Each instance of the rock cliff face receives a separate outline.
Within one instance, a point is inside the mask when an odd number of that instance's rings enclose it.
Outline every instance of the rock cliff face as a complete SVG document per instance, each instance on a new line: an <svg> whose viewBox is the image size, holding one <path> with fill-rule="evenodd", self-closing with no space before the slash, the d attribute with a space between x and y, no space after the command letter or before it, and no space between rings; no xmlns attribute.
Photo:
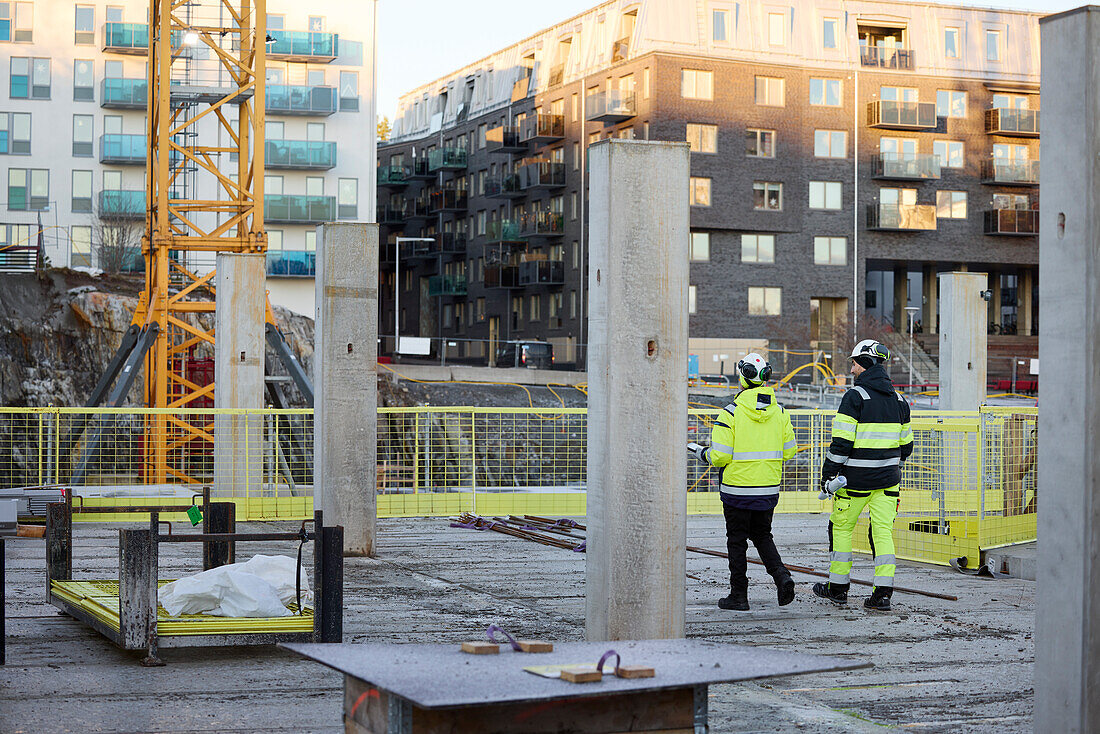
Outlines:
<svg viewBox="0 0 1100 734"><path fill-rule="evenodd" d="M39 274L0 274L0 406L79 406L85 404L97 381L114 355L130 322L142 284L142 279L128 276L95 276L68 270L50 270ZM312 374L313 350L313 319L275 308L276 319L292 350L302 363L308 374ZM129 395L128 405L141 404L142 384L140 375ZM297 402L297 390L289 389L287 395ZM276 359L269 353L269 364Z"/></svg>

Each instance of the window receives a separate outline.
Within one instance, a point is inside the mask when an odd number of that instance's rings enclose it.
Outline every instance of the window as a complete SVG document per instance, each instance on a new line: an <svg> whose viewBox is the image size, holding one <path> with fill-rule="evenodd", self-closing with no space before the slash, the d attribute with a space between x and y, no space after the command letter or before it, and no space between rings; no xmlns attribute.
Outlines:
<svg viewBox="0 0 1100 734"><path fill-rule="evenodd" d="M786 46L785 19L785 15L781 13L768 13L768 29L769 45L774 46Z"/></svg>
<svg viewBox="0 0 1100 734"><path fill-rule="evenodd" d="M688 69L682 69L681 92L683 98L690 99L713 100L713 72Z"/></svg>
<svg viewBox="0 0 1100 734"><path fill-rule="evenodd" d="M938 157L940 166L950 168L963 168L965 163L964 158L964 144L960 141L937 140L933 142L933 154Z"/></svg>
<svg viewBox="0 0 1100 734"><path fill-rule="evenodd" d="M285 16L281 14L274 14L268 13L266 17L267 19L267 26L268 30L281 30L285 29Z"/></svg>
<svg viewBox="0 0 1100 734"><path fill-rule="evenodd" d="M948 59L956 59L960 58L960 48L959 41L960 29L956 27L948 27L944 29L944 56Z"/></svg>
<svg viewBox="0 0 1100 734"><path fill-rule="evenodd" d="M837 36L838 20L835 18L825 18L823 21L823 48L828 49L837 49Z"/></svg>
<svg viewBox="0 0 1100 734"><path fill-rule="evenodd" d="M562 326L563 296L561 292L548 293L548 323L551 328L559 328Z"/></svg>
<svg viewBox="0 0 1100 734"><path fill-rule="evenodd" d="M341 219L353 219L357 218L358 191L358 180L355 178L338 178L338 217Z"/></svg>
<svg viewBox="0 0 1100 734"><path fill-rule="evenodd" d="M755 101L757 105L778 106L784 106L784 79L771 77L755 76Z"/></svg>
<svg viewBox="0 0 1100 734"><path fill-rule="evenodd" d="M748 287L748 309L749 315L757 315L776 316L781 315L781 288L775 287Z"/></svg>
<svg viewBox="0 0 1100 734"><path fill-rule="evenodd" d="M846 265L846 259L847 237L814 237L814 263L818 265Z"/></svg>
<svg viewBox="0 0 1100 734"><path fill-rule="evenodd" d="M985 38L986 60L992 62L997 62L1001 61L1001 31L986 29L985 34Z"/></svg>
<svg viewBox="0 0 1100 734"><path fill-rule="evenodd" d="M575 141L572 145L572 167L574 171L579 170L580 164L581 153L580 152L580 144Z"/></svg>
<svg viewBox="0 0 1100 734"><path fill-rule="evenodd" d="M1027 161L1029 158L1029 149L1027 145L1002 144L995 144L993 147L993 156L995 160L1002 161Z"/></svg>
<svg viewBox="0 0 1100 734"><path fill-rule="evenodd" d="M477 235L485 235L486 231L486 210L477 211L476 232Z"/></svg>
<svg viewBox="0 0 1100 734"><path fill-rule="evenodd" d="M967 215L967 193L964 191L936 191L936 209L938 218L965 219Z"/></svg>
<svg viewBox="0 0 1100 734"><path fill-rule="evenodd" d="M73 115L72 144L72 155L78 157L91 157L93 154L93 126L94 116L90 115Z"/></svg>
<svg viewBox="0 0 1100 734"><path fill-rule="evenodd" d="M0 112L0 154L29 155L31 151L31 113L4 113Z"/></svg>
<svg viewBox="0 0 1100 734"><path fill-rule="evenodd" d="M705 232L690 232L690 260L697 262L705 262L709 261L709 243L710 234Z"/></svg>
<svg viewBox="0 0 1100 734"><path fill-rule="evenodd" d="M688 294L688 308L689 314L695 314L697 311L697 287L694 285L689 285Z"/></svg>
<svg viewBox="0 0 1100 734"><path fill-rule="evenodd" d="M824 106L841 106L841 82L837 79L830 79L810 78L810 104Z"/></svg>
<svg viewBox="0 0 1100 734"><path fill-rule="evenodd" d="M47 210L49 202L49 169L22 169L10 168L9 172L8 195L8 210Z"/></svg>
<svg viewBox="0 0 1100 734"><path fill-rule="evenodd" d="M104 134L111 135L117 135L122 133L122 116L118 115L105 115L103 120L104 124Z"/></svg>
<svg viewBox="0 0 1100 734"><path fill-rule="evenodd" d="M771 158L775 157L775 131L749 128L746 132L746 155L752 157L760 157Z"/></svg>
<svg viewBox="0 0 1100 734"><path fill-rule="evenodd" d="M36 99L50 99L50 82L51 73L50 64L50 59L46 58L35 58L32 60L31 91L31 98Z"/></svg>
<svg viewBox="0 0 1100 734"><path fill-rule="evenodd" d="M91 60L78 59L74 61L73 84L73 97L74 101L94 101L95 96L94 87L94 62Z"/></svg>
<svg viewBox="0 0 1100 734"><path fill-rule="evenodd" d="M325 21L324 17L318 16L308 16L308 30L314 32L324 32L325 28Z"/></svg>
<svg viewBox="0 0 1100 734"><path fill-rule="evenodd" d="M30 92L30 59L23 57L12 57L10 63L10 72L9 95L12 98L17 98L24 99L29 98Z"/></svg>
<svg viewBox="0 0 1100 734"><path fill-rule="evenodd" d="M529 298L529 307L528 320L532 322L540 320L541 300L541 295L531 295Z"/></svg>
<svg viewBox="0 0 1100 734"><path fill-rule="evenodd" d="M358 72L341 70L339 74L339 107L340 111L359 112Z"/></svg>
<svg viewBox="0 0 1100 734"><path fill-rule="evenodd" d="M917 102L919 98L919 94L918 89L886 86L880 87L880 96L883 101Z"/></svg>
<svg viewBox="0 0 1100 734"><path fill-rule="evenodd" d="M830 181L810 181L809 186L809 205L810 209L840 210L842 206L842 183Z"/></svg>
<svg viewBox="0 0 1100 734"><path fill-rule="evenodd" d="M690 145L691 152L706 153L717 153L717 125L698 124L688 123L686 127L687 132L686 138Z"/></svg>
<svg viewBox="0 0 1100 734"><path fill-rule="evenodd" d="M481 123L477 129L477 148L480 150L486 148L487 142L487 123Z"/></svg>
<svg viewBox="0 0 1100 734"><path fill-rule="evenodd" d="M716 43L728 43L729 39L729 31L728 27L729 19L729 10L714 10L712 14L712 41Z"/></svg>
<svg viewBox="0 0 1100 734"><path fill-rule="evenodd" d="M741 263L775 263L775 235L741 234Z"/></svg>
<svg viewBox="0 0 1100 734"><path fill-rule="evenodd" d="M900 138L882 137L879 142L880 152L884 160L895 161L911 161L916 159L917 151L917 140L914 138Z"/></svg>
<svg viewBox="0 0 1100 734"><path fill-rule="evenodd" d="M577 314L577 290L570 290L569 309L569 318L576 318Z"/></svg>
<svg viewBox="0 0 1100 734"><path fill-rule="evenodd" d="M814 130L814 153L815 157L829 158L846 158L846 132L833 130Z"/></svg>
<svg viewBox="0 0 1100 734"><path fill-rule="evenodd" d="M690 188L690 194L689 201L692 206L711 206L711 178L691 177L689 182Z"/></svg>
<svg viewBox="0 0 1100 734"><path fill-rule="evenodd" d="M967 97L966 92L962 91L946 90L938 90L936 107L938 116L943 117L962 118L966 117L967 101Z"/></svg>
<svg viewBox="0 0 1100 734"><path fill-rule="evenodd" d="M70 229L71 251L71 265L76 267L85 266L92 266L92 234L90 226L72 226Z"/></svg>
<svg viewBox="0 0 1100 734"><path fill-rule="evenodd" d="M323 196L325 179L323 177L315 176L310 177L306 177L306 196Z"/></svg>
<svg viewBox="0 0 1100 734"><path fill-rule="evenodd" d="M1024 95L994 94L992 106L997 109L1016 109L1025 110L1029 108L1029 98Z"/></svg>
<svg viewBox="0 0 1100 734"><path fill-rule="evenodd" d="M754 182L753 187L753 209L756 210L778 211L782 209L782 184L771 182Z"/></svg>
<svg viewBox="0 0 1100 734"><path fill-rule="evenodd" d="M119 171L114 171L108 170L103 172L103 190L121 190L122 186L122 173Z"/></svg>
<svg viewBox="0 0 1100 734"><path fill-rule="evenodd" d="M93 172L85 170L72 170L71 212L78 213L92 212L93 208L92 203L92 192Z"/></svg>
<svg viewBox="0 0 1100 734"><path fill-rule="evenodd" d="M304 249L308 252L315 252L316 250L317 234L315 229L306 229L304 236Z"/></svg>
<svg viewBox="0 0 1100 734"><path fill-rule="evenodd" d="M573 241L571 246L572 258L572 269L578 269L580 266L580 257L579 244L577 241Z"/></svg>
<svg viewBox="0 0 1100 734"><path fill-rule="evenodd" d="M75 5L75 36L74 43L77 45L90 45L94 44L94 21L95 7L88 5Z"/></svg>
<svg viewBox="0 0 1100 734"><path fill-rule="evenodd" d="M1029 199L1027 195L1011 194L994 194L992 198L993 209L1029 209Z"/></svg>
<svg viewBox="0 0 1100 734"><path fill-rule="evenodd" d="M484 297L479 297L476 301L475 317L477 322L483 322L486 318L486 301Z"/></svg>
<svg viewBox="0 0 1100 734"><path fill-rule="evenodd" d="M570 192L570 219L575 221L578 217L578 199L577 192Z"/></svg>
<svg viewBox="0 0 1100 734"><path fill-rule="evenodd" d="M0 41L11 41L28 43L33 41L33 2L9 2L0 4Z"/></svg>

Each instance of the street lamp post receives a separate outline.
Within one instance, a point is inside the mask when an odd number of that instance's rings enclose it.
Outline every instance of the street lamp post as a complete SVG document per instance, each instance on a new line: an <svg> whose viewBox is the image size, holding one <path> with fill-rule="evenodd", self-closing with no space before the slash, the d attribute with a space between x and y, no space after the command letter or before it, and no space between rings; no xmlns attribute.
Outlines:
<svg viewBox="0 0 1100 734"><path fill-rule="evenodd" d="M915 313L919 310L919 307L908 306L905 310L907 311L909 318L909 382L910 388L912 388L913 382L913 365L912 361L913 345L913 333Z"/></svg>
<svg viewBox="0 0 1100 734"><path fill-rule="evenodd" d="M399 237L395 238L395 333L394 331L395 340L393 354L395 358L398 354L399 344L399 326L400 322L399 301L399 294L401 285L400 280L400 247L402 242L435 242L434 238L420 237Z"/></svg>

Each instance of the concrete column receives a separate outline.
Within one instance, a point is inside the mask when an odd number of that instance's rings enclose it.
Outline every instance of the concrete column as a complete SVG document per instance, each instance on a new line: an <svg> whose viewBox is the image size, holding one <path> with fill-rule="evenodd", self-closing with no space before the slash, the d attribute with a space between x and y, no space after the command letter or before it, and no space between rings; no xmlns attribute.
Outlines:
<svg viewBox="0 0 1100 734"><path fill-rule="evenodd" d="M989 323L1002 325L1001 306L1002 296L1000 272L994 272L989 275L989 284L988 289L993 293L989 304Z"/></svg>
<svg viewBox="0 0 1100 734"><path fill-rule="evenodd" d="M263 408L266 292L264 287L266 257L262 254L220 253L216 256L215 353L215 408L257 410ZM214 433L214 497L258 496L262 488L262 472L264 456L262 417L245 413L216 415Z"/></svg>
<svg viewBox="0 0 1100 734"><path fill-rule="evenodd" d="M1030 267L1020 269L1017 285L1018 333L1022 335L1033 335L1033 301L1032 292L1034 287L1033 272Z"/></svg>
<svg viewBox="0 0 1100 734"><path fill-rule="evenodd" d="M939 289L941 297L939 348L939 409L944 410L976 410L985 399L987 371L987 322L988 304L980 294L987 289L988 277L986 273L966 273L952 272L939 274Z"/></svg>
<svg viewBox="0 0 1100 734"><path fill-rule="evenodd" d="M908 272L906 267L895 267L893 271L893 298L894 302L893 323L896 332L907 332L907 314L905 309L908 304Z"/></svg>
<svg viewBox="0 0 1100 734"><path fill-rule="evenodd" d="M1100 429L1099 373L1100 315L1097 293L1100 288L1100 98L1096 93L1100 69L1100 11L1094 5L1040 18L1043 122L1041 183L1044 205L1040 215L1040 303L1044 313L1039 325L1039 354L1056 356L1041 359L1038 482L1042 490L1038 520L1038 587L1036 591L1036 697L1034 731L1073 734L1100 731L1100 571L1100 466L1096 445Z"/></svg>
<svg viewBox="0 0 1100 734"><path fill-rule="evenodd" d="M924 334L937 334L936 322L937 316L938 282L935 264L924 265L922 281L923 294L922 303L922 323Z"/></svg>
<svg viewBox="0 0 1100 734"><path fill-rule="evenodd" d="M589 282L588 537L586 560L586 638L592 640L683 638L686 598L686 389L688 328L689 148L683 143L604 140L588 149L591 169Z"/></svg>
<svg viewBox="0 0 1100 734"><path fill-rule="evenodd" d="M373 555L376 520L377 307L378 261L378 225L357 223L331 223L318 227L314 377L315 398L314 479L315 506L323 511L325 524L344 526L344 555Z"/></svg>

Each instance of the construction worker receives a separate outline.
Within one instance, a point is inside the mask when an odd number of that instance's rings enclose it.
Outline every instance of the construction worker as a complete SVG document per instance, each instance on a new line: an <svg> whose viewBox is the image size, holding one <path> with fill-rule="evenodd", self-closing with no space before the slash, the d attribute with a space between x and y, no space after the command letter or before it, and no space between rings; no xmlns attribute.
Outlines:
<svg viewBox="0 0 1100 734"><path fill-rule="evenodd" d="M889 610L895 572L895 554L892 534L899 501L901 465L911 454L913 446L909 405L895 390L883 364L890 356L888 348L872 339L866 339L857 344L850 356L854 385L845 394L832 424L832 438L822 468L822 489L829 494L829 480L842 475L846 483L836 491L829 523L830 573L828 582L813 584L814 594L839 604L846 604L852 560L852 534L862 511L867 506L870 516L869 539L875 567L873 592L863 605L870 610Z"/></svg>
<svg viewBox="0 0 1100 734"><path fill-rule="evenodd" d="M789 571L783 564L771 533L773 512L778 502L783 462L796 454L795 438L790 418L776 402L774 391L765 385L773 369L759 354L750 353L737 363L741 388L731 404L725 406L713 424L710 448L691 443L688 451L700 461L722 469L720 491L726 525L731 594L718 602L719 608L748 611L746 564L747 539L752 541L767 571L774 578L780 607L794 600L794 584Z"/></svg>

